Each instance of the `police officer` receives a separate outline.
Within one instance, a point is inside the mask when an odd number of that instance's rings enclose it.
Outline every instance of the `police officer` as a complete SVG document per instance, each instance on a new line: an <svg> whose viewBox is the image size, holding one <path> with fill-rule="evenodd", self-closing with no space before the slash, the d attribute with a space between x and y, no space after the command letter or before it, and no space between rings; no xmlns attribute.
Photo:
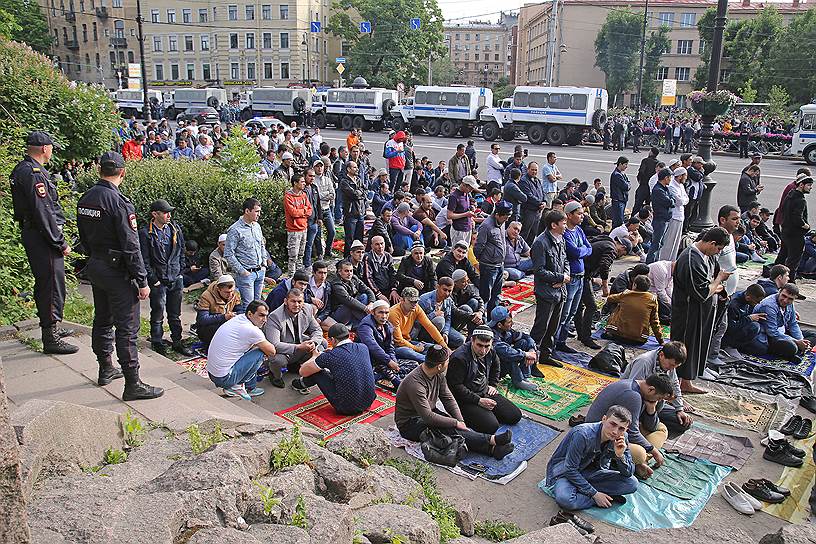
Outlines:
<svg viewBox="0 0 816 544"><path fill-rule="evenodd" d="M185 242L181 227L171 221L172 213L175 209L166 200L158 199L150 205L151 222L139 230L139 237L143 261L145 265L150 292L150 342L153 350L166 356L167 352L163 337L163 325L165 311L170 328L173 351L189 357L194 353L182 343L181 309L184 284L182 273L184 266L184 256Z"/></svg>
<svg viewBox="0 0 816 544"><path fill-rule="evenodd" d="M124 374L125 382L123 400L153 399L162 395L163 389L145 384L140 380L137 346L137 335L140 324L140 300L146 299L150 292L147 281L147 276L140 249L135 210L130 201L118 190L125 176L125 161L118 152L106 152L100 159L100 180L79 199L77 206L77 221L81 240L89 256L86 272L92 283L95 312L92 333L92 347L99 364L98 385L107 385ZM114 345L114 326L116 351L122 373L112 365L111 355Z"/></svg>
<svg viewBox="0 0 816 544"><path fill-rule="evenodd" d="M71 335L73 331L62 329L58 325L62 321L65 296L65 281L64 258L71 250L62 233L65 218L59 200L56 186L44 165L51 160L54 144L50 136L43 132L32 132L27 139L27 153L23 160L16 165L11 175L11 186L15 219L20 223L22 240L35 281L34 288L34 297L42 333L43 351L48 354L71 354L78 351L78 347L65 342L60 338Z"/></svg>

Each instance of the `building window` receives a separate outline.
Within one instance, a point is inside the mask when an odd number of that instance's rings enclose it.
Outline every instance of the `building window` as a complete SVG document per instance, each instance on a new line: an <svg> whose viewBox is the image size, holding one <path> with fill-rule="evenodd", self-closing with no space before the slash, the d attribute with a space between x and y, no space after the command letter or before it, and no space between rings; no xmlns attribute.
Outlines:
<svg viewBox="0 0 816 544"><path fill-rule="evenodd" d="M475 61L479 61L480 59L480 55L479 53L475 53L474 55L474 59Z"/></svg>
<svg viewBox="0 0 816 544"><path fill-rule="evenodd" d="M156 52L161 52L163 49L162 37L160 36L154 36L153 39L153 51Z"/></svg>
<svg viewBox="0 0 816 544"><path fill-rule="evenodd" d="M480 41L480 35L481 34L477 33L475 35L475 41Z"/></svg>
<svg viewBox="0 0 816 544"><path fill-rule="evenodd" d="M688 81L690 77L690 67L677 67L675 70L675 78L679 81Z"/></svg>
<svg viewBox="0 0 816 544"><path fill-rule="evenodd" d="M470 35L471 34L467 33L465 35L465 41L470 41Z"/></svg>
<svg viewBox="0 0 816 544"><path fill-rule="evenodd" d="M112 70L116 70L116 55L114 51L110 51L109 54L110 59L111 67Z"/></svg>
<svg viewBox="0 0 816 544"><path fill-rule="evenodd" d="M248 62L246 68L247 79L250 80L255 80L256 78L256 66L254 62Z"/></svg>
<svg viewBox="0 0 816 544"><path fill-rule="evenodd" d="M189 52L189 51L193 51L194 47L193 46L193 36L189 35L185 35L187 36L184 36L184 51Z"/></svg>
<svg viewBox="0 0 816 544"><path fill-rule="evenodd" d="M263 65L264 75L264 79L273 79L273 64L270 62L265 62Z"/></svg>
<svg viewBox="0 0 816 544"><path fill-rule="evenodd" d="M233 21L238 21L237 16L238 10L237 5L229 5L228 8L228 20Z"/></svg>
<svg viewBox="0 0 816 544"><path fill-rule="evenodd" d="M153 67L153 73L156 77L154 78L158 81L164 81L164 65L162 64L158 64Z"/></svg>
<svg viewBox="0 0 816 544"><path fill-rule="evenodd" d="M262 5L262 19L265 20L270 20L272 19L271 14L271 5Z"/></svg>
<svg viewBox="0 0 816 544"><path fill-rule="evenodd" d="M195 80L195 65L191 63L187 63L186 66L186 79L191 80Z"/></svg>
<svg viewBox="0 0 816 544"><path fill-rule="evenodd" d="M82 28L83 42L87 43L88 39L88 35L87 24L82 24Z"/></svg>
<svg viewBox="0 0 816 544"><path fill-rule="evenodd" d="M230 46L229 44L230 49L238 49L238 34L236 33L231 33L230 36Z"/></svg>
<svg viewBox="0 0 816 544"><path fill-rule="evenodd" d="M175 52L173 51L178 51L178 40L176 35L172 35L168 36L168 51Z"/></svg>
<svg viewBox="0 0 816 544"><path fill-rule="evenodd" d="M98 23L94 22L92 24L92 29L93 39L94 41L98 41L98 29L97 24Z"/></svg>
<svg viewBox="0 0 816 544"><path fill-rule="evenodd" d="M461 34L457 33L455 35L455 40L460 40L460 35Z"/></svg>
<svg viewBox="0 0 816 544"><path fill-rule="evenodd" d="M167 22L172 24L176 23L176 14L175 9L168 9L167 12Z"/></svg>
<svg viewBox="0 0 816 544"><path fill-rule="evenodd" d="M198 11L198 22L200 23L204 23L208 22L208 12L207 8L200 8Z"/></svg>
<svg viewBox="0 0 816 544"><path fill-rule="evenodd" d="M677 40L677 54L689 55L692 54L693 40Z"/></svg>
<svg viewBox="0 0 816 544"><path fill-rule="evenodd" d="M160 22L160 18L159 11L158 9L152 9L151 12L151 22L154 23L158 23Z"/></svg>
<svg viewBox="0 0 816 544"><path fill-rule="evenodd" d="M204 51L208 51L209 49L209 35L202 35L200 36L200 40L201 50Z"/></svg>
<svg viewBox="0 0 816 544"><path fill-rule="evenodd" d="M202 64L202 76L204 80L210 80L212 79L211 74L211 70L210 65L209 63L206 63Z"/></svg>
<svg viewBox="0 0 816 544"><path fill-rule="evenodd" d="M283 20L288 20L289 18L289 6L287 5L280 5L280 19Z"/></svg>
<svg viewBox="0 0 816 544"><path fill-rule="evenodd" d="M121 8L123 7L122 2L122 0L112 0L112 7L115 8Z"/></svg>
<svg viewBox="0 0 816 544"><path fill-rule="evenodd" d="M177 64L171 64L171 80L176 81L180 80L179 73L179 65Z"/></svg>
<svg viewBox="0 0 816 544"><path fill-rule="evenodd" d="M249 49L255 49L255 38L254 33L246 33L246 48Z"/></svg>
<svg viewBox="0 0 816 544"><path fill-rule="evenodd" d="M262 36L262 47L265 49L271 49L272 47L272 34L268 32L264 32Z"/></svg>
<svg viewBox="0 0 816 544"><path fill-rule="evenodd" d="M669 68L667 67L662 66L657 68L655 75L655 80L663 80L668 78L669 72Z"/></svg>
<svg viewBox="0 0 816 544"><path fill-rule="evenodd" d="M681 28L687 28L694 27L696 23L696 13L681 13Z"/></svg>
<svg viewBox="0 0 816 544"><path fill-rule="evenodd" d="M85 64L86 72L90 72L91 71L90 56L90 55L86 53L85 56Z"/></svg>
<svg viewBox="0 0 816 544"><path fill-rule="evenodd" d="M289 71L289 63L287 62L281 62L280 67L281 80L282 79L289 79L290 76Z"/></svg>
<svg viewBox="0 0 816 544"><path fill-rule="evenodd" d="M230 66L230 76L232 80L236 80L240 78L240 72L239 63L235 62L233 62Z"/></svg>
<svg viewBox="0 0 816 544"><path fill-rule="evenodd" d="M183 23L188 24L192 23L192 16L191 9L183 9L182 11L182 15Z"/></svg>
<svg viewBox="0 0 816 544"><path fill-rule="evenodd" d="M101 60L100 55L101 54L97 53L95 55L95 64L97 68L101 68Z"/></svg>
<svg viewBox="0 0 816 544"><path fill-rule="evenodd" d="M289 49L289 36L288 32L283 32L281 33L280 34L280 48L283 49Z"/></svg>
<svg viewBox="0 0 816 544"><path fill-rule="evenodd" d="M500 55L498 54L494 54L494 61L499 61L500 59L499 60Z"/></svg>
<svg viewBox="0 0 816 544"><path fill-rule="evenodd" d="M672 28L674 19L674 13L668 12L660 12L658 17L660 26L664 25Z"/></svg>
<svg viewBox="0 0 816 544"><path fill-rule="evenodd" d="M253 5L246 5L245 8L245 14L246 20L255 20L255 6Z"/></svg>
<svg viewBox="0 0 816 544"><path fill-rule="evenodd" d="M125 31L125 26L124 21L118 20L114 22L114 36L118 38L124 38L125 36L124 29ZM67 35L66 40L67 42Z"/></svg>

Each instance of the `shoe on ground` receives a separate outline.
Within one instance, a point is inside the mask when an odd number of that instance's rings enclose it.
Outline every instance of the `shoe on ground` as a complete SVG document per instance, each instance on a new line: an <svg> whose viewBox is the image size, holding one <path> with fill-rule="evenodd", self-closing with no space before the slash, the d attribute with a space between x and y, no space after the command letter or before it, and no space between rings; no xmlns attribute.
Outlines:
<svg viewBox="0 0 816 544"><path fill-rule="evenodd" d="M785 500L785 496L779 493L772 491L761 482L750 481L742 484L742 489L744 492L761 501L773 504L781 503Z"/></svg>
<svg viewBox="0 0 816 544"><path fill-rule="evenodd" d="M802 417L798 415L793 415L779 430L782 434L788 436L793 435L802 423Z"/></svg>
<svg viewBox="0 0 816 544"><path fill-rule="evenodd" d="M500 460L510 454L514 449L515 445L511 443L509 444L495 445L491 454L495 459Z"/></svg>
<svg viewBox="0 0 816 544"><path fill-rule="evenodd" d="M555 349L555 350L559 351L563 353L571 354L575 354L579 353L578 351L564 343L565 344L556 344Z"/></svg>
<svg viewBox="0 0 816 544"><path fill-rule="evenodd" d="M299 377L294 379L291 383L291 387L299 393L303 395L308 395L310 391L309 392L309 387L304 384L302 379L303 378Z"/></svg>
<svg viewBox="0 0 816 544"><path fill-rule="evenodd" d="M274 387L282 389L285 388L285 384L282 378L280 377L275 377L274 375L270 374L269 373L269 378L270 382Z"/></svg>
<svg viewBox="0 0 816 544"><path fill-rule="evenodd" d="M536 391L540 388L538 385L532 382L524 380L513 384L516 389L528 391Z"/></svg>
<svg viewBox="0 0 816 544"><path fill-rule="evenodd" d="M612 495L610 496L611 498L613 503L621 505L626 504L627 500L624 495Z"/></svg>
<svg viewBox="0 0 816 544"><path fill-rule="evenodd" d="M784 438L781 440L768 440L764 445L767 447L768 444L785 448L790 453L795 456L799 458L804 458L806 454L805 450L803 450L795 446L785 439Z"/></svg>
<svg viewBox="0 0 816 544"><path fill-rule="evenodd" d="M187 347L183 344L179 342L180 343L173 343L172 350L181 355L189 357L195 355L195 353L191 349Z"/></svg>
<svg viewBox="0 0 816 544"><path fill-rule="evenodd" d="M164 356L168 355L168 350L167 345L162 342L163 343L151 343L151 349L155 352Z"/></svg>
<svg viewBox="0 0 816 544"><path fill-rule="evenodd" d="M797 457L788 451L788 448L771 444L770 444L764 449L763 458L781 465L796 468L803 466L803 459Z"/></svg>
<svg viewBox="0 0 816 544"><path fill-rule="evenodd" d="M99 367L98 378L97 382L99 386L104 386L109 384L115 380L123 377L123 373L118 369L111 365L105 365Z"/></svg>
<svg viewBox="0 0 816 544"><path fill-rule="evenodd" d="M587 339L579 339L580 342L585 346L591 349L595 349L597 350L602 349L602 346L596 342L593 338L589 338Z"/></svg>
<svg viewBox="0 0 816 544"><path fill-rule="evenodd" d="M79 351L78 346L70 344L60 339L55 339L57 340L47 343L43 342L43 353L48 354L53 354L62 355L73 354Z"/></svg>
<svg viewBox="0 0 816 544"><path fill-rule="evenodd" d="M761 263L765 263L765 258L761 256L757 253L753 252L751 256L751 260L752 262Z"/></svg>
<svg viewBox="0 0 816 544"><path fill-rule="evenodd" d="M237 384L228 388L224 388L224 395L231 397L239 397L242 399L248 401L252 399L246 389L244 384Z"/></svg>
<svg viewBox="0 0 816 544"><path fill-rule="evenodd" d="M135 382L125 383L124 392L122 397L124 401L143 400L147 400L161 397L164 393L164 389L159 387L150 386L137 379Z"/></svg>
<svg viewBox="0 0 816 544"><path fill-rule="evenodd" d="M563 367L563 363L552 357L548 357L547 359L540 361L542 365L543 364L554 367L561 368ZM544 377L543 374L542 377Z"/></svg>
<svg viewBox="0 0 816 544"><path fill-rule="evenodd" d="M257 397L262 395L266 392L263 388L256 386L256 387L252 389L247 391L250 397Z"/></svg>
<svg viewBox="0 0 816 544"><path fill-rule="evenodd" d="M74 329L68 329L57 326L55 329L55 334L58 338L62 338L71 336L75 336L76 332Z"/></svg>
<svg viewBox="0 0 816 544"><path fill-rule="evenodd" d="M745 515L753 515L755 510L744 494L731 482L723 485L721 489L721 496L738 512Z"/></svg>
<svg viewBox="0 0 816 544"><path fill-rule="evenodd" d="M790 496L791 492L789 489L778 485L771 481L763 478L764 479L750 479L749 482L760 483L772 491L780 494L786 497Z"/></svg>
<svg viewBox="0 0 816 544"><path fill-rule="evenodd" d="M562 523L570 523L587 533L594 533L595 529L592 523L578 516L574 513L569 511L561 510L552 518L551 517L550 525L556 525Z"/></svg>
<svg viewBox="0 0 816 544"><path fill-rule="evenodd" d="M545 376L537 367L535 364L531 366L531 376L540 378L544 378Z"/></svg>
<svg viewBox="0 0 816 544"><path fill-rule="evenodd" d="M567 335L570 338L576 338L577 335L576 331L571 329L572 330L568 330Z"/></svg>
<svg viewBox="0 0 816 544"><path fill-rule="evenodd" d="M812 426L813 424L811 419L803 418L800 424L794 432L793 435L794 438L799 440L804 439L809 437L812 431Z"/></svg>
<svg viewBox="0 0 816 544"><path fill-rule="evenodd" d="M585 417L586 416L578 414L580 415L571 416L569 417L568 424L570 427L574 427L578 425L583 424L585 421Z"/></svg>

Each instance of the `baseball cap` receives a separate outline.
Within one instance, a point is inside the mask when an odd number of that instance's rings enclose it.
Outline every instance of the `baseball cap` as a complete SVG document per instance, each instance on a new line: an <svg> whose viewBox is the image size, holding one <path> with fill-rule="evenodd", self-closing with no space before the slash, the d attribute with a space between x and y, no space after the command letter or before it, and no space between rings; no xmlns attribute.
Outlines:
<svg viewBox="0 0 816 544"><path fill-rule="evenodd" d="M467 250L469 248L469 244L461 239L454 244L454 247L460 247L465 250Z"/></svg>
<svg viewBox="0 0 816 544"><path fill-rule="evenodd" d="M224 242L226 242L227 238L227 234L220 234L218 240L219 243Z"/></svg>
<svg viewBox="0 0 816 544"><path fill-rule="evenodd" d="M228 274L224 274L220 276L219 277L216 282L216 285L221 285L226 283L230 283L234 284L235 282L234 277Z"/></svg>
<svg viewBox="0 0 816 544"><path fill-rule="evenodd" d="M153 202L150 207L150 212L161 212L165 213L174 211L176 209L163 199L160 199Z"/></svg>
<svg viewBox="0 0 816 544"><path fill-rule="evenodd" d="M290 152L286 151L288 152L284 152L281 157L281 160L291 160L293 159L293 155Z"/></svg>
<svg viewBox="0 0 816 544"><path fill-rule="evenodd" d="M125 168L125 161L121 154L113 151L109 151L102 154L100 158L100 165L109 167L118 168Z"/></svg>
<svg viewBox="0 0 816 544"><path fill-rule="evenodd" d="M318 166L316 165L325 166L322 160L323 159L316 159L312 164L312 166Z"/></svg>
<svg viewBox="0 0 816 544"><path fill-rule="evenodd" d="M513 207L510 203L505 200L501 200L495 204L494 209L494 214L499 215L507 215L511 214Z"/></svg>
<svg viewBox="0 0 816 544"><path fill-rule="evenodd" d="M34 131L29 134L27 141L27 146L39 146L52 145L58 148L60 147L56 144L48 133L41 131Z"/></svg>
<svg viewBox="0 0 816 544"><path fill-rule="evenodd" d="M456 282L461 280L467 277L467 272L465 270L461 269L455 269L452 273L451 278L452 276L453 281Z"/></svg>
<svg viewBox="0 0 816 544"><path fill-rule="evenodd" d="M474 176L470 175L465 175L461 182L477 190L479 189L479 185L478 182Z"/></svg>
<svg viewBox="0 0 816 544"><path fill-rule="evenodd" d="M363 243L359 240L354 240L350 246L350 250L353 251L356 249L364 249L365 247Z"/></svg>
<svg viewBox="0 0 816 544"><path fill-rule="evenodd" d="M488 324L491 327L495 327L498 323L503 321L509 317L509 311L506 306L498 305L490 312L490 320Z"/></svg>
<svg viewBox="0 0 816 544"><path fill-rule="evenodd" d="M662 168L658 173L658 179L664 179L667 177L671 177L672 175L672 170L668 168Z"/></svg>
<svg viewBox="0 0 816 544"><path fill-rule="evenodd" d="M572 200L565 205L564 210L565 213L572 213L581 208L582 208L581 204L576 201Z"/></svg>
<svg viewBox="0 0 816 544"><path fill-rule="evenodd" d="M615 241L626 248L627 254L631 252L632 250L632 242L627 238L615 237Z"/></svg>
<svg viewBox="0 0 816 544"><path fill-rule="evenodd" d="M419 298L419 293L417 289L413 287L405 287L402 292L402 298L408 301L417 301Z"/></svg>

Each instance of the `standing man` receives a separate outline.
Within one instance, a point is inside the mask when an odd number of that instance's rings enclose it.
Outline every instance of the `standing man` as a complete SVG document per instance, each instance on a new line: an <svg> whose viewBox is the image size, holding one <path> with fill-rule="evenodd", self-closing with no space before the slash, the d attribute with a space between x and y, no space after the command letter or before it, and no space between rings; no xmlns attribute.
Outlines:
<svg viewBox="0 0 816 544"><path fill-rule="evenodd" d="M194 353L182 344L181 308L183 295L184 236L180 227L171 221L174 208L167 201L159 199L150 205L151 222L139 231L140 247L150 289L150 333L151 349L163 355L167 354L163 338L163 324L165 311L170 328L173 351L189 357Z"/></svg>
<svg viewBox="0 0 816 544"><path fill-rule="evenodd" d="M487 178L488 182L495 182L496 185L500 186L502 182L504 166L499 155L500 147L498 143L491 143L491 153L487 158Z"/></svg>
<svg viewBox="0 0 816 544"><path fill-rule="evenodd" d="M338 194L342 194L345 237L344 256L347 260L350 254L352 242L356 240L362 241L363 237L364 218L367 206L366 197L366 191L363 183L358 176L358 166L354 161L348 161L345 172L341 177Z"/></svg>
<svg viewBox="0 0 816 544"><path fill-rule="evenodd" d="M630 183L624 171L628 168L629 159L621 155L616 162L616 166L610 177L610 194L612 202L611 212L612 218L612 227L614 228L623 224L625 209L628 199L628 195L630 187Z"/></svg>
<svg viewBox="0 0 816 544"><path fill-rule="evenodd" d="M546 207L551 207L552 202L558 192L557 185L558 182L563 180L563 177L556 165L557 158L555 152L548 152L546 158L547 162L542 168L542 176L544 196Z"/></svg>
<svg viewBox="0 0 816 544"><path fill-rule="evenodd" d="M455 154L448 162L448 169L450 173L452 181L452 184L460 184L466 175L467 176L473 175L470 161L465 152L465 145L460 143L457 146Z"/></svg>
<svg viewBox="0 0 816 544"><path fill-rule="evenodd" d="M462 241L469 245L471 241L471 234L474 224L473 220L475 213L471 206L470 199L470 193L479 189L478 181L472 176L469 175L464 177L458 187L451 192L448 201L447 213L448 219L452 221L450 232L450 243L455 246L457 241Z"/></svg>
<svg viewBox="0 0 816 544"><path fill-rule="evenodd" d="M335 221L334 214L336 190L335 183L328 171L328 158L319 158L313 162L313 168L315 173L314 184L320 199L320 209L322 214L320 223L326 226L326 238L325 245L322 244L322 240L320 224L318 226L316 237L316 249L315 257L322 258L331 258L332 254L332 246L335 234Z"/></svg>
<svg viewBox="0 0 816 544"><path fill-rule="evenodd" d="M592 349L601 349L602 346L595 342L591 337L593 321L595 316L598 312L598 306L596 302L593 287L593 280L598 277L601 281L601 296L606 297L610 296L610 291L608 279L612 265L616 258L625 255L627 251L623 245L606 236L597 236L591 243L592 253L584 259L584 281L580 300L574 320L578 340L586 346Z"/></svg>
<svg viewBox="0 0 816 544"><path fill-rule="evenodd" d="M717 258L719 269L724 272L729 274L723 284L723 290L718 295L717 306L714 323L714 328L707 361L707 366L719 366L722 362L719 357L723 337L726 333L728 322L727 308L731 298L736 292L739 281L739 270L737 266L736 256L737 252L734 237L734 233L740 225L740 214L737 208L729 204L720 208L718 215L718 226L726 230L729 235L728 244L723 247ZM707 370L709 377L714 377L711 370Z"/></svg>
<svg viewBox="0 0 816 544"><path fill-rule="evenodd" d="M44 165L51 160L54 144L50 136L43 132L32 132L27 139L27 151L23 160L17 164L11 174L11 187L14 212L14 219L20 223L21 237L34 279L34 296L42 334L43 352L47 354L71 354L77 352L79 348L60 340L73 332L58 328L63 318L63 310L66 292L65 285L64 257L70 253L71 249L62 232L65 219L59 200L56 186Z"/></svg>
<svg viewBox="0 0 816 544"><path fill-rule="evenodd" d="M675 206L675 199L669 188L673 175L671 169L665 168L659 171L657 175L657 182L651 192L651 203L653 215L652 225L653 233L651 244L647 255L646 262L648 264L655 262L662 249L670 220L671 222L673 210Z"/></svg>
<svg viewBox="0 0 816 544"><path fill-rule="evenodd" d="M779 253L781 257L784 251L784 264L790 269L790 281L793 282L804 250L804 236L810 229L808 219L806 195L810 193L814 182L812 177L806 176L796 178L795 189L789 192L782 207L783 219L781 229L782 248ZM779 257L776 262L780 262Z"/></svg>
<svg viewBox="0 0 816 544"><path fill-rule="evenodd" d="M297 270L302 269L310 218L315 214L308 194L304 191L306 183L303 174L297 173L291 179L291 187L284 195L285 226L287 233L288 271L290 278Z"/></svg>
<svg viewBox="0 0 816 544"><path fill-rule="evenodd" d="M499 201L495 206L494 213L482 222L479 228L476 241L474 245L474 254L480 263L479 286L480 295L487 305L488 315L496 305L502 288L504 272L504 264L506 249L506 233L505 224L512 212L512 205L505 201Z"/></svg>
<svg viewBox="0 0 816 544"><path fill-rule="evenodd" d="M569 272L570 281L566 285L566 296L555 338L555 349L565 353L578 353L574 349L566 345L568 332L581 300L584 283L585 267L584 259L592 254L592 248L580 226L583 221L584 211L583 207L579 202L571 201L565 205L566 221L566 228L563 235L567 257L569 261Z"/></svg>
<svg viewBox="0 0 816 544"><path fill-rule="evenodd" d="M319 253L322 254L323 250L319 234L322 226L323 219L323 211L321 205L321 197L318 188L315 182L316 176L316 172L314 168L308 168L305 172L305 184L304 191L308 197L313 212L309 215L307 231L305 252L304 250L303 264L305 268L310 268L312 264L312 256L316 244L319 249ZM322 162L317 163L322 166Z"/></svg>
<svg viewBox="0 0 816 544"><path fill-rule="evenodd" d="M534 290L536 301L535 319L530 334L539 347L541 363L559 367L564 365L551 357L555 335L560 319L566 293L565 285L570 282L570 271L564 239L564 233L566 229L566 215L558 210L551 210L544 216L547 229L535 239L531 249L531 257L533 262Z"/></svg>
<svg viewBox="0 0 816 544"><path fill-rule="evenodd" d="M241 304L236 309L236 313L244 312L249 302L260 299L263 286L267 263L270 257L265 246L265 240L258 222L261 212L260 202L254 198L247 198L242 205L243 215L235 222L228 229L224 256L234 274L236 286L241 296Z"/></svg>
<svg viewBox="0 0 816 544"><path fill-rule="evenodd" d="M520 220L522 224L522 236L531 246L539 231L539 224L541 220L542 211L547 205L545 198L545 186L541 179L537 177L538 171L538 165L535 161L528 164L527 172L521 178L518 183L520 190L527 196L527 200L521 203L520 208Z"/></svg>
<svg viewBox="0 0 816 544"><path fill-rule="evenodd" d="M659 149L656 147L651 147L649 155L641 161L637 175L638 186L635 193L635 200L632 209L632 216L636 215L644 204L650 204L650 197L649 180L655 173L656 166L658 162Z"/></svg>
<svg viewBox="0 0 816 544"><path fill-rule="evenodd" d="M165 390L142 383L139 376L137 337L140 324L140 312L139 301L148 298L150 291L147 281L147 276L139 247L135 209L129 200L121 194L119 188L125 176L125 161L119 153L107 152L100 157L100 180L80 198L77 204L77 220L79 233L89 257L86 272L92 283L94 310L94 318L92 332L92 348L99 364L98 385L106 385L124 375L125 383L123 397L124 401L158 398ZM111 359L114 341L114 326L116 351L122 373L114 368Z"/></svg>

